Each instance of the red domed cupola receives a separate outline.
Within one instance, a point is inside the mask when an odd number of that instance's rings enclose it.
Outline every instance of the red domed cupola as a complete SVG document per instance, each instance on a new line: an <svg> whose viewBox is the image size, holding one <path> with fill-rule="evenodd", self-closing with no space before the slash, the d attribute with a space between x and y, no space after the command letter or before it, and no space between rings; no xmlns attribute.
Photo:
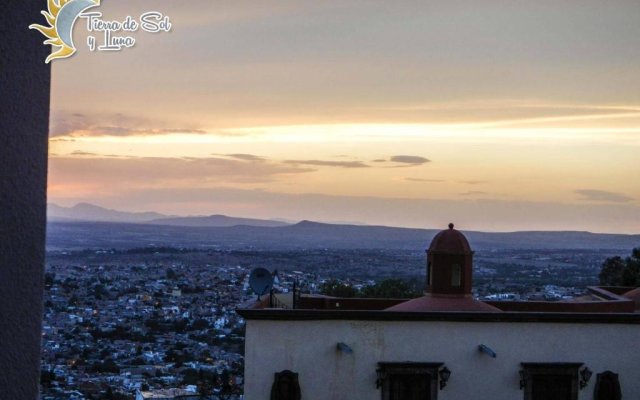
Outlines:
<svg viewBox="0 0 640 400"><path fill-rule="evenodd" d="M470 246L465 236L459 231L454 228L454 223L448 224L449 230L444 230L438 233L433 239L427 251L429 252L457 254L472 254Z"/></svg>
<svg viewBox="0 0 640 400"><path fill-rule="evenodd" d="M432 295L453 295L470 296L472 288L472 273L473 253L466 238L462 233L455 229L451 222L449 229L441 231L433 239L427 251L427 261L426 292Z"/></svg>
<svg viewBox="0 0 640 400"><path fill-rule="evenodd" d="M502 312L497 308L472 298L472 263L473 253L465 236L454 228L454 224L449 224L449 229L439 232L433 239L427 251L427 269L426 292L424 296L400 303L386 309L387 311L404 312L460 311L471 312Z"/></svg>

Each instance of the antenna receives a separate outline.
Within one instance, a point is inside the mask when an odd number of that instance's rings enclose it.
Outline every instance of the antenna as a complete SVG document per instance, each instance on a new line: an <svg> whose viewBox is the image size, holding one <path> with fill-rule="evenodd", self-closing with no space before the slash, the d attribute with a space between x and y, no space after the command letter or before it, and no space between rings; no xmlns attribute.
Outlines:
<svg viewBox="0 0 640 400"><path fill-rule="evenodd" d="M257 268L251 271L249 279L249 285L254 292L258 295L258 299L260 299L260 296L266 294L271 290L273 282L273 277L267 269L263 268Z"/></svg>

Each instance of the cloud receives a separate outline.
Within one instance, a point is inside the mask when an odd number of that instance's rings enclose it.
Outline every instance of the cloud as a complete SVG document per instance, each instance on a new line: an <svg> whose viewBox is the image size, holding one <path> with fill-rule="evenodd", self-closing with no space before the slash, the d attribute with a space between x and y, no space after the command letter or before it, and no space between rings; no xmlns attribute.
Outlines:
<svg viewBox="0 0 640 400"><path fill-rule="evenodd" d="M393 162L411 165L420 165L431 162L432 161L428 159L420 156L400 155L395 155L390 158L390 161Z"/></svg>
<svg viewBox="0 0 640 400"><path fill-rule="evenodd" d="M170 134L175 133L207 134L207 132L199 129L181 128L146 128L136 129L120 126L90 126L80 131L74 131L67 134L82 136L123 136L146 135Z"/></svg>
<svg viewBox="0 0 640 400"><path fill-rule="evenodd" d="M581 196L580 200L589 201L603 202L622 203L627 203L632 201L636 199L629 196L623 194L606 191L602 190L592 189L581 189L573 191L577 194Z"/></svg>
<svg viewBox="0 0 640 400"><path fill-rule="evenodd" d="M227 154L224 156L228 157L246 161L264 161L266 157L256 156L258 155L239 153L235 153L237 154Z"/></svg>
<svg viewBox="0 0 640 400"><path fill-rule="evenodd" d="M458 194L461 196L469 196L482 195L486 195L489 193L482 191L466 191L468 192L460 193Z"/></svg>
<svg viewBox="0 0 640 400"><path fill-rule="evenodd" d="M50 157L51 182L55 185L72 184L79 187L94 188L97 192L109 191L114 192L133 187L153 187L166 185L180 187L190 186L199 187L215 184L226 183L238 184L272 182L284 175L308 173L316 170L311 168L264 161L249 161L217 157L183 157L179 158L165 157L120 157L116 158L107 156L81 157L75 156Z"/></svg>
<svg viewBox="0 0 640 400"><path fill-rule="evenodd" d="M288 164L299 165L322 166L336 167L345 168L369 168L370 166L359 161L340 161L318 160L286 160L282 163Z"/></svg>
<svg viewBox="0 0 640 400"><path fill-rule="evenodd" d="M89 152L78 150L76 150L72 152L71 155L76 156L95 156L98 154Z"/></svg>
<svg viewBox="0 0 640 400"><path fill-rule="evenodd" d="M462 181L458 181L458 183L460 183L470 185L475 185L487 183L487 181L485 180L464 180Z"/></svg>
<svg viewBox="0 0 640 400"><path fill-rule="evenodd" d="M87 115L79 113L54 112L52 117L50 129L50 137L67 136L117 136L150 135L179 133L202 134L210 133L204 130L188 124L179 124L158 120L151 120L144 118L120 113L108 114L97 114Z"/></svg>
<svg viewBox="0 0 640 400"><path fill-rule="evenodd" d="M414 182L420 182L439 183L444 182L444 180L440 179L427 179L421 178L405 177L404 180Z"/></svg>
<svg viewBox="0 0 640 400"><path fill-rule="evenodd" d="M76 140L72 138L69 138L58 137L50 139L50 142L75 142Z"/></svg>

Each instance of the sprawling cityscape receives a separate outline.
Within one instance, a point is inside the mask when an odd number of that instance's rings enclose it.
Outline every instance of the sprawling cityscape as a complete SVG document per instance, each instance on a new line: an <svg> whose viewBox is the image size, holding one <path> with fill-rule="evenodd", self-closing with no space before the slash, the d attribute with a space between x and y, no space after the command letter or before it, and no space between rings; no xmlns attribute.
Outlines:
<svg viewBox="0 0 640 400"><path fill-rule="evenodd" d="M168 247L148 247L118 250L112 249L49 251L47 267L41 384L43 399L241 399L243 391L244 320L234 311L239 305L256 297L249 287L248 280L252 268L263 267L276 274L275 292L292 291L294 282L303 293L322 293L324 283L330 280L360 290L385 279L400 278L419 291L424 269L423 252L394 250L324 250L288 251L202 250ZM477 252L474 273L474 296L486 300L528 300L569 301L584 294L586 286L598 284L598 274L605 258L615 254L615 250L494 250Z"/></svg>

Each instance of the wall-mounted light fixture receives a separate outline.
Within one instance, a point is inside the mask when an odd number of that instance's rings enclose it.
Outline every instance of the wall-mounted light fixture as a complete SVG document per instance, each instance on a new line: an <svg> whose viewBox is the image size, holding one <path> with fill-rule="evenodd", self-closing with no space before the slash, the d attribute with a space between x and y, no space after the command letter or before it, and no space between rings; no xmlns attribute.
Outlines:
<svg viewBox="0 0 640 400"><path fill-rule="evenodd" d="M478 349L479 351L488 355L493 358L496 358L497 356L496 352L487 346L483 344L478 345Z"/></svg>
<svg viewBox="0 0 640 400"><path fill-rule="evenodd" d="M441 391L447 384L447 380L448 381L451 375L451 371L445 366L445 367L439 370L440 383L440 387Z"/></svg>
<svg viewBox="0 0 640 400"><path fill-rule="evenodd" d="M580 371L580 389L582 389L587 386L588 383L592 375L592 371L587 367L586 367Z"/></svg>
<svg viewBox="0 0 640 400"><path fill-rule="evenodd" d="M343 342L339 342L336 347L338 351L340 351L349 354L353 353L353 350L348 345Z"/></svg>

